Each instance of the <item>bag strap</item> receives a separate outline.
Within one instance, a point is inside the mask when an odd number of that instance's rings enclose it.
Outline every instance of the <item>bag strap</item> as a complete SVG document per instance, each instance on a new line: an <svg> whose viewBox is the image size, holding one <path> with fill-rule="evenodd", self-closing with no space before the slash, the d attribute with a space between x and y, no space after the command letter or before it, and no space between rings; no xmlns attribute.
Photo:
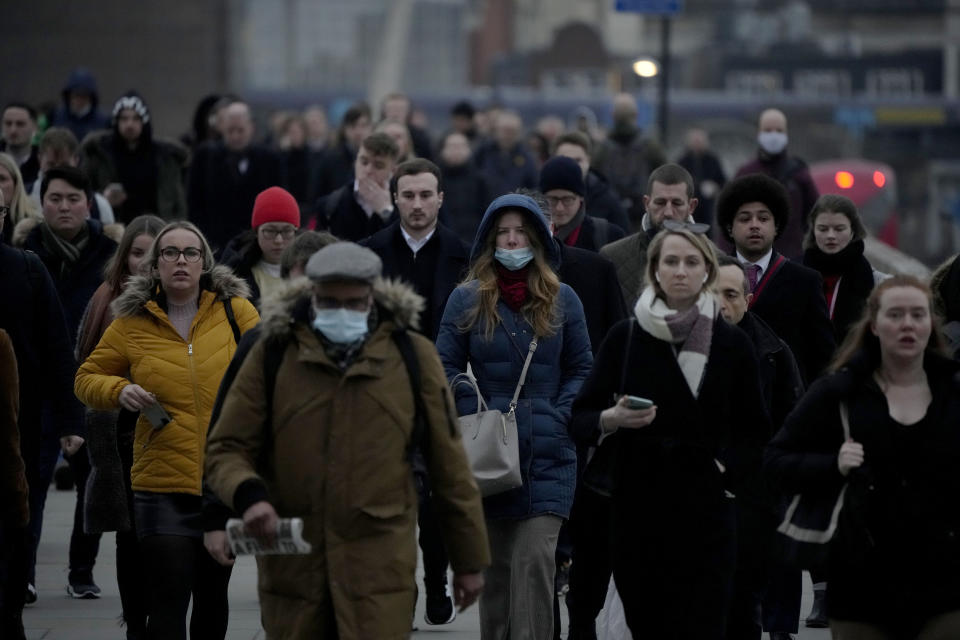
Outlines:
<svg viewBox="0 0 960 640"><path fill-rule="evenodd" d="M409 335L405 329L400 328L392 331L392 337L404 361L411 387L415 408L413 431L408 447L407 454L408 461L413 464L415 452L419 449L427 429L428 422L427 413L421 391L421 375L419 362Z"/></svg>
<svg viewBox="0 0 960 640"><path fill-rule="evenodd" d="M241 337L241 332L238 325L230 299L224 299L222 302L226 316L234 337L235 344L239 344Z"/></svg>
<svg viewBox="0 0 960 640"><path fill-rule="evenodd" d="M530 344L527 356L512 400L510 404L510 411L513 412L517 405L520 393L525 381L530 363L538 345L538 337L535 336Z"/></svg>
<svg viewBox="0 0 960 640"><path fill-rule="evenodd" d="M465 384L471 387L475 393L477 398L477 414L488 409L487 405L479 389L477 382L466 373L459 373L450 382L450 387L453 392L457 386Z"/></svg>

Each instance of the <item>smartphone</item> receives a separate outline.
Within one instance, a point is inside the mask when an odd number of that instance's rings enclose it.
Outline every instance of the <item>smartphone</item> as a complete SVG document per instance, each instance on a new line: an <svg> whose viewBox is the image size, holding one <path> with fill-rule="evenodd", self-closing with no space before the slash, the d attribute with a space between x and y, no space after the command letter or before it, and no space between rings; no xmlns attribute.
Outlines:
<svg viewBox="0 0 960 640"><path fill-rule="evenodd" d="M154 403L143 408L142 412L150 422L155 430L159 430L166 426L172 420L170 416L162 406L158 403Z"/></svg>
<svg viewBox="0 0 960 640"><path fill-rule="evenodd" d="M654 405L653 401L645 398L631 395L626 395L626 405L629 409L636 410L649 409Z"/></svg>

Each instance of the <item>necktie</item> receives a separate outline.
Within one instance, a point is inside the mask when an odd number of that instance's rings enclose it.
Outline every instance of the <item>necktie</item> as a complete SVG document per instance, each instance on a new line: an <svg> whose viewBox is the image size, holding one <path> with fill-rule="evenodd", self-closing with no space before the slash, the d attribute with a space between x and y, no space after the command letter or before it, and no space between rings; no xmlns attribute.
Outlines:
<svg viewBox="0 0 960 640"><path fill-rule="evenodd" d="M747 278L750 286L751 292L755 291L758 283L761 270L761 266L754 264L749 264L745 266Z"/></svg>

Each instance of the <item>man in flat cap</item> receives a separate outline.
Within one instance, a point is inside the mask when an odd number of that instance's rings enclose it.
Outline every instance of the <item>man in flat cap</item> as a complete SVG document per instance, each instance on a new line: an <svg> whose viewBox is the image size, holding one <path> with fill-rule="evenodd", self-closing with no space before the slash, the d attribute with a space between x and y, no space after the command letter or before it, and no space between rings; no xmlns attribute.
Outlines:
<svg viewBox="0 0 960 640"><path fill-rule="evenodd" d="M423 451L434 492L435 510L454 572L454 597L461 610L476 600L483 586L482 572L490 562L480 496L466 460L444 372L432 343L413 331L424 302L407 285L381 280L381 261L374 252L346 241L323 248L308 260L305 278L293 282L285 293L263 305L262 337L242 364L208 440L206 480L215 493L243 517L247 529L267 543L273 538L278 517L301 517L304 522L304 538L313 545L309 556L258 556L261 620L269 638L405 638L409 633L415 595L417 501L409 456L416 445Z"/></svg>

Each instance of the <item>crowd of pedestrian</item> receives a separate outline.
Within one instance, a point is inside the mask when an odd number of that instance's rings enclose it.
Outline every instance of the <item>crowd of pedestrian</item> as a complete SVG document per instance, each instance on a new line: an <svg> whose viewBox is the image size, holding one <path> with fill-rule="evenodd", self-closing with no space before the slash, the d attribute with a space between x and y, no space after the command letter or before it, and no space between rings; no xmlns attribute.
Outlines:
<svg viewBox="0 0 960 640"><path fill-rule="evenodd" d="M402 638L410 634L417 597L425 598L425 623L441 626L478 600L483 639L561 639L560 598L569 609L568 639L612 638L596 623L603 607L617 601L634 637L786 640L799 632L802 569L811 571L815 599L806 626L829 627L834 638L960 638L960 485L956 478L960 408L960 262L946 262L930 282L876 271L864 254L866 229L852 200L817 192L805 163L788 151L787 116L775 108L758 115L757 155L728 181L704 130L693 129L676 164L637 125L637 103L628 93L613 98L613 123L605 135L585 113L567 130L561 119L546 117L527 131L518 112L457 102L444 135L433 138L408 95L392 92L378 105L353 104L332 133L323 106L275 113L259 136L252 107L234 95L208 95L199 103L189 134L178 140L159 137L145 96L126 91L104 112L92 73L81 68L69 75L59 107L44 116L24 101L4 106L0 155L0 480L0 637L23 638L22 608L37 602L35 568L46 494L56 469L68 469L77 491L65 589L75 599L100 597L94 574L102 533L116 530L117 578L127 639L225 638L229 617L228 585L234 560L225 526L233 516L266 546L275 541L280 518L301 518L309 555L258 555L261 620L269 638ZM843 505L823 563L797 562L782 531L792 497L839 493ZM510 473L492 482L472 425L487 425ZM422 592L414 582L418 542L425 566Z"/></svg>

